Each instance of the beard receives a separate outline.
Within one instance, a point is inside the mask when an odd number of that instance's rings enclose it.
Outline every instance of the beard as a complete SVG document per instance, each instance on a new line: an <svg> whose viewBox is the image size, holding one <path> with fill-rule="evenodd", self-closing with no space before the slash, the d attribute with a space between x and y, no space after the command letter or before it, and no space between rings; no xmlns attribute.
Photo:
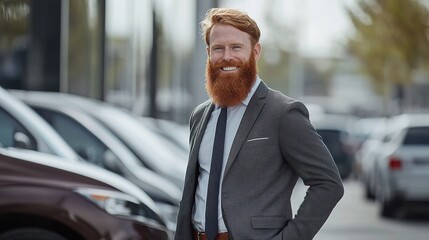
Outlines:
<svg viewBox="0 0 429 240"><path fill-rule="evenodd" d="M234 60L228 61L222 60L212 64L208 58L206 66L206 89L209 96L213 102L221 107L228 107L237 105L245 99L250 91L256 79L257 71L255 56L253 50L247 62L243 62L238 60ZM232 72L225 72L220 69L223 67L227 67L232 66L238 67L238 71Z"/></svg>

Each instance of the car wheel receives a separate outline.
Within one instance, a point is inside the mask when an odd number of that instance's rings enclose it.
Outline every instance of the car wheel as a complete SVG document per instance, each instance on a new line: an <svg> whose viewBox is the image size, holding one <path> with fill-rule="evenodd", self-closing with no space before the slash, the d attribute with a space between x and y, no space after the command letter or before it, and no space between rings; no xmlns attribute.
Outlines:
<svg viewBox="0 0 429 240"><path fill-rule="evenodd" d="M383 185L380 181L380 179L378 179L378 181L376 193L376 197L379 202L380 208L380 214L382 217L389 218L394 218L396 215L397 209L399 205L397 199L393 198L389 198L387 191L387 187Z"/></svg>
<svg viewBox="0 0 429 240"><path fill-rule="evenodd" d="M54 232L47 230L36 228L21 228L17 229L9 230L0 234L0 240L67 240L67 239L60 235Z"/></svg>
<svg viewBox="0 0 429 240"><path fill-rule="evenodd" d="M371 191L369 184L370 183L365 183L365 197L367 200L371 200L371 201L375 200L375 193L374 195L373 191Z"/></svg>
<svg viewBox="0 0 429 240"><path fill-rule="evenodd" d="M387 218L391 218L395 217L398 205L395 201L382 201L380 208L381 206L380 212L381 216Z"/></svg>

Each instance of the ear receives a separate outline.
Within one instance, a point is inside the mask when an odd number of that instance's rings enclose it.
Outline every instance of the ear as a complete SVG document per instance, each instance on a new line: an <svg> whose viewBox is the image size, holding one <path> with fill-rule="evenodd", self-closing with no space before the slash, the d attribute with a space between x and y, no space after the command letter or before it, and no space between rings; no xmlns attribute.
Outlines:
<svg viewBox="0 0 429 240"><path fill-rule="evenodd" d="M260 43L258 43L260 42L256 43L253 49L254 54L255 56L255 60L258 60L261 54L261 52L262 48Z"/></svg>
<svg viewBox="0 0 429 240"><path fill-rule="evenodd" d="M207 57L208 56L210 56L210 49L208 45L206 48Z"/></svg>

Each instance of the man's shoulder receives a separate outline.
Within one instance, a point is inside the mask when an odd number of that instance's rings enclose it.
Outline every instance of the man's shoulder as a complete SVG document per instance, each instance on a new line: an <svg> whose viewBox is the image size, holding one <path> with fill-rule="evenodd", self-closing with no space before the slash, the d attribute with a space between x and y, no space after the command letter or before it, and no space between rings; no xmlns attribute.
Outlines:
<svg viewBox="0 0 429 240"><path fill-rule="evenodd" d="M308 116L308 112L307 108L303 102L299 100L289 96L277 90L272 89L268 88L267 100L271 106L272 106L280 112L285 112L283 111L289 112L297 110L302 113L306 116Z"/></svg>
<svg viewBox="0 0 429 240"><path fill-rule="evenodd" d="M272 88L266 84L262 79L255 93L256 98L263 98L267 97L268 100L280 103L283 103L290 104L296 101L298 101L297 100L277 90Z"/></svg>
<svg viewBox="0 0 429 240"><path fill-rule="evenodd" d="M279 91L274 89L268 88L268 98L278 104L286 105L287 106L298 103L302 103L300 101L283 93Z"/></svg>
<svg viewBox="0 0 429 240"><path fill-rule="evenodd" d="M203 114L206 108L210 106L212 101L208 100L204 102L195 107L191 114L191 122L194 119L200 119Z"/></svg>
<svg viewBox="0 0 429 240"><path fill-rule="evenodd" d="M205 109L209 106L210 106L211 102L210 100L206 100L205 102L201 103L197 106L194 108L193 113L194 114L196 114L204 112Z"/></svg>

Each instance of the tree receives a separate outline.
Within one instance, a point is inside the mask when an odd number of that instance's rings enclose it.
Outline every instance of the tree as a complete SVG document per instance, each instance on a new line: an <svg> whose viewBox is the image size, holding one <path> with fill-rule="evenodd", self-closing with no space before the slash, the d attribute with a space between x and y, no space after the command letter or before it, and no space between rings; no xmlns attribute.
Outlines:
<svg viewBox="0 0 429 240"><path fill-rule="evenodd" d="M352 22L356 29L356 34L353 38L349 39L348 46L352 54L361 60L363 69L373 81L378 92L388 97L392 85L396 91L396 96L400 102L403 101L402 97L403 87L411 82L413 78L413 72L424 64L428 62L429 58L429 50L428 46L429 42L427 33L429 21L428 9L418 0L397 1L389 0L359 0L357 9L349 9L348 12Z"/></svg>

